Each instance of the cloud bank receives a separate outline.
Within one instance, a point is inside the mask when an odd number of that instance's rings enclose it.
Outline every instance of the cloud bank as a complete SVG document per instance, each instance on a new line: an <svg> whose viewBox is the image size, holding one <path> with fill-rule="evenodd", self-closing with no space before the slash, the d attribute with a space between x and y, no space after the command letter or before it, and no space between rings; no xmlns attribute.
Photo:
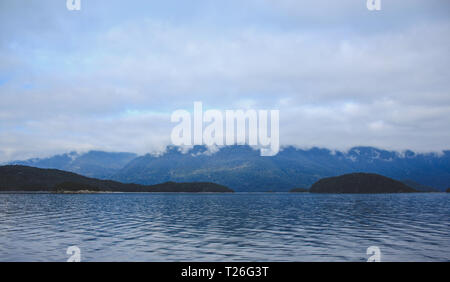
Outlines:
<svg viewBox="0 0 450 282"><path fill-rule="evenodd" d="M382 12L368 11L364 0L331 1L256 0L242 1L143 1L82 1L82 11L67 11L64 1L41 1L8 0L0 2L0 161L42 156L74 150L83 151L95 149L144 153L160 150L170 143L170 114L177 109L192 110L194 101L202 101L205 108L223 109L280 109L280 143L303 147L317 146L343 150L358 144L396 150L437 151L449 149L450 137L450 54L450 3L446 1L383 1Z"/></svg>

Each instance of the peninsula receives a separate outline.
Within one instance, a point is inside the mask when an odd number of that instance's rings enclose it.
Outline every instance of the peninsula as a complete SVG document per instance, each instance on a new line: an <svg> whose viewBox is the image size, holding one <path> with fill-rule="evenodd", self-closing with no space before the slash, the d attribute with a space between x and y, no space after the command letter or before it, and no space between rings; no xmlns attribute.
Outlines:
<svg viewBox="0 0 450 282"><path fill-rule="evenodd" d="M55 169L42 169L33 167L17 165L8 165L6 166L0 166L0 192L42 192L65 193L98 192L216 192L220 193L235 192L225 186L209 182L191 182L183 183L169 182L153 185L143 185L91 178L83 176L73 173Z"/></svg>

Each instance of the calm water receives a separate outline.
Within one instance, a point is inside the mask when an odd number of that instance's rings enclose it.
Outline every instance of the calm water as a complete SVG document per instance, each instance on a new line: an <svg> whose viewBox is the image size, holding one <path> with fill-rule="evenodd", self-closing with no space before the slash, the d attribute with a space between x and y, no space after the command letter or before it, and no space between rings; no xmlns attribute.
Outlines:
<svg viewBox="0 0 450 282"><path fill-rule="evenodd" d="M67 261L66 249L73 244L81 248L81 261L242 261L367 261L366 248L373 245L381 248L381 261L450 261L450 194L352 195L330 195L265 193L255 194L236 193L232 194L95 194L73 195L43 194L0 194L0 261Z"/></svg>

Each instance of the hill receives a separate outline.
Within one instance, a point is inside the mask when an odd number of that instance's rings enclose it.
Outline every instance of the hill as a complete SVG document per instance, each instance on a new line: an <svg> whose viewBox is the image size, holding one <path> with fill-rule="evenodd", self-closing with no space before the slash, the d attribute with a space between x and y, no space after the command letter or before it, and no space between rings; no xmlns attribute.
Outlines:
<svg viewBox="0 0 450 282"><path fill-rule="evenodd" d="M247 146L232 146L224 147L216 152L211 152L201 146L197 146L184 153L177 147L168 147L164 154L157 156L148 154L134 159L112 176L112 179L123 182L131 182L145 184L154 184L159 182L172 181L182 182L191 181L208 181L221 184L238 191L288 191L294 187L309 187L319 179L357 172L376 173L398 180L409 179L419 184L438 188L444 190L450 181L450 150L441 155L431 154L416 154L410 151L402 153L381 150L369 147L360 147L354 148L347 152L332 151L325 149L314 148L305 150L287 146L274 157L260 157L259 152Z"/></svg>
<svg viewBox="0 0 450 282"><path fill-rule="evenodd" d="M288 191L294 187L309 187L319 179L357 172L374 173L386 176L401 181L405 180L408 185L418 189L445 191L450 181L450 151L439 153L415 153L411 151L399 152L382 150L371 147L356 147L346 151L335 151L317 148L301 149L290 146L284 147L275 157L261 157L258 151L246 146L229 146L213 151L203 146L196 146L190 150L183 150L179 147L169 146L164 152L158 155L147 154L142 156L124 153L111 153L94 151L83 154L71 153L44 159L35 159L19 162L13 162L44 168L52 168L74 172L85 176L103 179L110 179L121 182L151 185L170 181L181 182L211 182L224 185L236 191Z"/></svg>
<svg viewBox="0 0 450 282"><path fill-rule="evenodd" d="M0 166L0 191L33 191L56 192L72 192L84 190L100 192L100 191L115 192L234 192L224 186L213 183L203 182L181 183L170 182L154 185L147 186L135 184L126 184L115 181L105 180L90 178L73 173L54 169L43 169L25 166L13 165Z"/></svg>
<svg viewBox="0 0 450 282"><path fill-rule="evenodd" d="M14 161L7 164L30 166L40 168L50 168L73 172L79 174L90 177L105 179L109 179L114 174L124 167L128 163L137 157L137 155L132 153L123 153L96 151L88 151L90 152L80 154L76 152L72 152L54 156L47 158L35 158L22 161Z"/></svg>
<svg viewBox="0 0 450 282"><path fill-rule="evenodd" d="M435 188L430 186L420 184L412 180L404 180L403 183L412 188L420 192L438 192L440 191Z"/></svg>
<svg viewBox="0 0 450 282"><path fill-rule="evenodd" d="M325 178L320 180L312 185L310 189L310 193L377 193L406 193L417 192L416 190L400 182L381 175L366 173L353 173L351 174L347 174L335 177Z"/></svg>

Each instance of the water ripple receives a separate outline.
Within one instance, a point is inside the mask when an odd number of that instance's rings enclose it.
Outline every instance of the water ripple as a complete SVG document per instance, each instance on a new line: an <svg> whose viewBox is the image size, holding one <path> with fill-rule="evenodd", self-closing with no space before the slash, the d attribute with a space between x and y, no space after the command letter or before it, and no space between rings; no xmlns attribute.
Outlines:
<svg viewBox="0 0 450 282"><path fill-rule="evenodd" d="M73 245L80 247L83 261L315 261L366 261L366 248L373 245L380 247L383 261L450 261L450 196L446 194L350 195L281 194L273 193L247 194L243 193L227 194L124 194L65 195L45 194L0 194L0 261L66 261L66 247Z"/></svg>

